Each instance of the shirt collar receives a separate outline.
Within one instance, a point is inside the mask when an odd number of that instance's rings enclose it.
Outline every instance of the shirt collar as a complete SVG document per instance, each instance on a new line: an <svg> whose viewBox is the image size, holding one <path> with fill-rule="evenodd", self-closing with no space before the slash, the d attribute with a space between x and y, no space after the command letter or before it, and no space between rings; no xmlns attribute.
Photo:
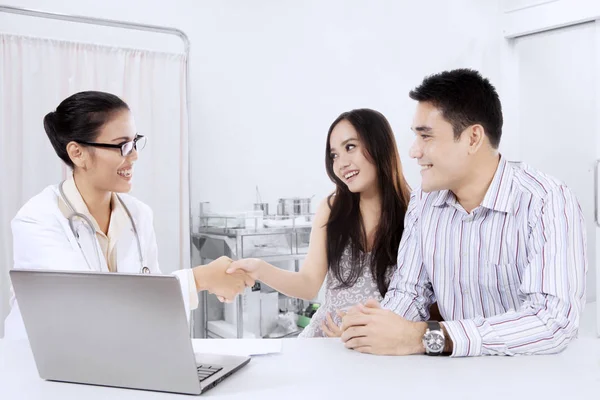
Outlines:
<svg viewBox="0 0 600 400"><path fill-rule="evenodd" d="M437 197L432 203L433 206L438 207L445 205L445 204L452 205L456 204L456 198L453 193L449 190L443 190L441 191L440 191Z"/></svg>
<svg viewBox="0 0 600 400"><path fill-rule="evenodd" d="M492 210L508 213L512 211L514 202L511 199L512 184L514 172L512 168L508 163L504 157L500 156L500 160L494 176L481 204L481 206ZM456 205L457 200L453 192L449 190L442 190L437 197L431 204L437 208L446 204L451 206Z"/></svg>
<svg viewBox="0 0 600 400"><path fill-rule="evenodd" d="M512 167L508 163L504 157L500 156L500 160L493 179L480 206L496 211L510 213L513 209L514 201L511 201L511 194L514 172Z"/></svg>
<svg viewBox="0 0 600 400"><path fill-rule="evenodd" d="M90 219L97 233L102 233L102 232L96 220L91 214L76 185L72 176L63 183L63 190L66 197L73 207L75 212L83 214ZM109 237L116 236L126 224L128 217L121 203L114 192L111 195L111 214L108 235ZM69 208L63 198L59 203L59 207L65 216L69 215L74 211Z"/></svg>

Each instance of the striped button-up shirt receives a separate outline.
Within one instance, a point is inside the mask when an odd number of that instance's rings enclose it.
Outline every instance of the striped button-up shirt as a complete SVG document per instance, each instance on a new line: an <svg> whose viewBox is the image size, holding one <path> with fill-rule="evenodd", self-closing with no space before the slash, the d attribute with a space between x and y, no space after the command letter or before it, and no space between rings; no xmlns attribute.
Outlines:
<svg viewBox="0 0 600 400"><path fill-rule="evenodd" d="M581 312L584 305L587 268L585 226L580 207L573 193L562 183L524 164L508 162L501 156L497 170L480 206L467 213L451 191L424 192L417 190L412 194L398 255L398 267L382 305L409 320L417 321L429 319L429 307L436 300L454 348L452 356L543 354L560 352L576 336Z"/></svg>

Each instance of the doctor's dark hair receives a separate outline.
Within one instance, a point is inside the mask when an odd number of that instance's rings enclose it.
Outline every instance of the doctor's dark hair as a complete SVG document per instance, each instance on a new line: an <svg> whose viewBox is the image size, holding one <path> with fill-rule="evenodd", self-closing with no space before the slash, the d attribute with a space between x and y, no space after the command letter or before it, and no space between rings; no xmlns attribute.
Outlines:
<svg viewBox="0 0 600 400"><path fill-rule="evenodd" d="M56 109L45 116L43 122L46 133L57 155L69 166L73 169L74 165L66 150L68 142L94 142L100 133L100 129L118 112L129 109L128 105L118 97L112 94L98 91L85 91L74 94L62 101Z"/></svg>
<svg viewBox="0 0 600 400"><path fill-rule="evenodd" d="M341 114L330 126L327 138L325 158L327 174L336 187L335 193L329 196L328 201L331 211L326 227L326 234L328 267L340 283L339 288L348 288L354 285L363 274L363 268L369 268L383 298L389 286L388 277L390 269L395 268L400 240L403 232L405 215L410 197L410 188L404 177L396 143L392 129L386 117L377 111L369 109L356 109ZM368 254L366 233L360 210L360 194L351 192L345 183L336 176L331 155L330 137L334 129L342 121L348 121L354 128L364 149L364 156L376 167L377 183L381 193L381 213L374 237L373 245ZM350 271L341 264L348 248Z"/></svg>
<svg viewBox="0 0 600 400"><path fill-rule="evenodd" d="M444 118L452 125L455 139L459 139L463 130L472 125L479 124L483 127L492 147L497 149L501 140L503 121L501 103L497 91L488 79L482 77L480 73L474 70L463 68L443 72L426 77L420 85L409 92L409 97L419 102L429 102L441 111Z"/></svg>

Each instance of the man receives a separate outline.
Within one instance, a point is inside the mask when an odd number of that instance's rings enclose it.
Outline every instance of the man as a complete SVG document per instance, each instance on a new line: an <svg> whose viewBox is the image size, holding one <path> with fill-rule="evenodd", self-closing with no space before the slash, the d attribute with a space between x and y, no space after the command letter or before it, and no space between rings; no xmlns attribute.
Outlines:
<svg viewBox="0 0 600 400"><path fill-rule="evenodd" d="M457 69L428 77L408 95L418 102L412 128L417 137L409 153L421 165L422 187L413 193L405 221L405 229L398 253L398 267L385 298L380 305L373 301L357 306L342 319L342 339L347 347L366 353L403 355L424 353L458 356L544 354L560 352L576 336L581 312L584 305L587 267L585 227L581 210L572 192L562 183L524 164L508 162L498 151L503 123L500 100L494 87L475 70ZM429 306L436 301L445 322L425 322L429 317Z"/></svg>

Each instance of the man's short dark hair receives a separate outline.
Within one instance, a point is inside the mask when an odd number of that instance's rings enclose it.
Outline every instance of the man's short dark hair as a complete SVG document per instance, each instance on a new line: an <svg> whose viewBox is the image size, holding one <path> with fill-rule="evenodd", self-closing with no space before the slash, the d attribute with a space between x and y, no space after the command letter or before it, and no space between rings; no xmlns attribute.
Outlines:
<svg viewBox="0 0 600 400"><path fill-rule="evenodd" d="M452 125L455 139L459 138L462 131L471 125L478 124L482 125L491 144L494 148L498 148L502 132L503 119L500 99L494 86L477 71L470 69L457 69L446 71L426 77L420 85L409 92L410 98L419 102L429 102L441 111L444 118Z"/></svg>

